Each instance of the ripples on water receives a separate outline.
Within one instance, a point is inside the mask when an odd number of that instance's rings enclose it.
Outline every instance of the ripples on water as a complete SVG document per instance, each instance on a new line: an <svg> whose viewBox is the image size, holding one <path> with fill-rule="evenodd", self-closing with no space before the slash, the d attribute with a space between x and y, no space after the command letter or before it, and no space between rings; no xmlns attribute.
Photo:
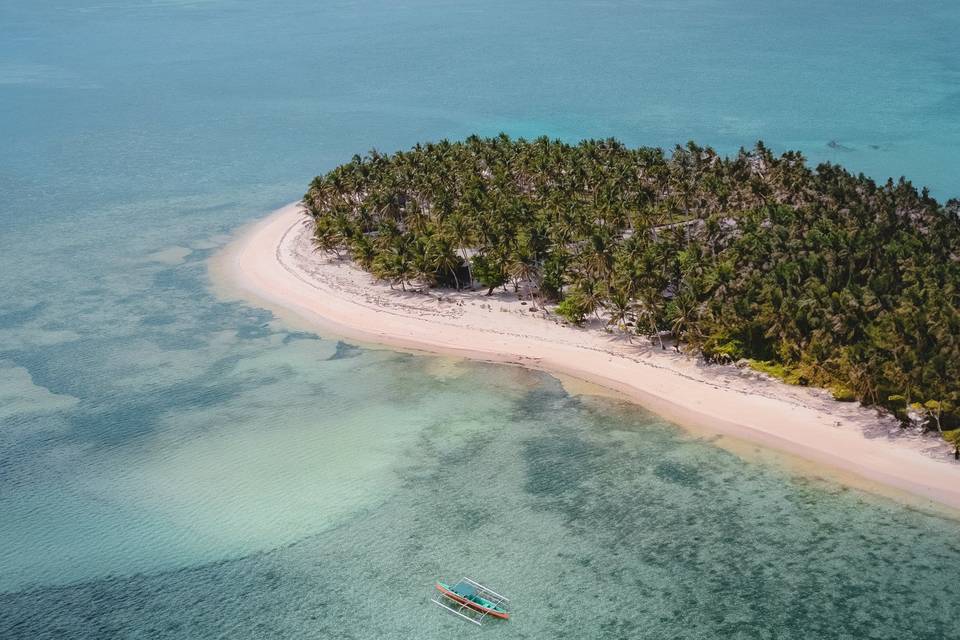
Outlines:
<svg viewBox="0 0 960 640"><path fill-rule="evenodd" d="M834 159L881 177L906 173L944 197L960 192L952 159L959 144L955 2L930 2L907 16L903 3L759 3L665 2L553 3L273 3L220 0L176 2L0 2L0 400L0 638L440 638L465 629L428 602L433 579L471 573L514 598L515 620L481 631L501 638L958 638L954 599L960 576L958 524L764 464L744 461L631 406L566 394L549 375L364 349L281 327L266 311L218 300L208 289L205 261L238 225L296 197L312 175L372 145L389 151L420 140L473 133L619 137L632 144L671 144L692 137L728 152L761 136L776 148L800 147L814 160Z"/></svg>
<svg viewBox="0 0 960 640"><path fill-rule="evenodd" d="M341 488L309 476L276 497L287 512L299 510L293 500L310 500L332 525L270 551L249 553L231 559L131 577L106 578L0 596L3 624L15 637L135 635L145 637L446 637L464 627L429 604L431 580L466 572L479 574L514 597L516 615L507 626L489 628L496 637L817 637L956 638L949 593L956 585L960 555L955 523L919 513L833 485L794 478L774 468L745 462L631 407L606 400L570 397L550 377L489 366L456 364L457 377L438 378L424 373L425 362L366 350L353 361L403 381L388 387L384 397L420 407L416 429L404 430L401 408L389 416L354 421L349 448L337 453L355 465L386 450L395 454L386 468L372 471L391 480L379 486L359 488L352 482L372 474L369 469ZM190 505L182 515L218 531L262 520L264 507L245 495L237 508L215 497ZM302 439L295 444L320 469L345 466ZM338 499L349 495L352 508L340 511ZM291 524L275 519L268 524L283 531ZM158 532L140 539L150 545Z"/></svg>

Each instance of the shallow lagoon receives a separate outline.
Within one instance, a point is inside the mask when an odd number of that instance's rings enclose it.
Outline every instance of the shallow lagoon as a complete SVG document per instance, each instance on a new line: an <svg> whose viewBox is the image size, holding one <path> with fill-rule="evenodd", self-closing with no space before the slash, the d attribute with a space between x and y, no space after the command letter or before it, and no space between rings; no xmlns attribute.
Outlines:
<svg viewBox="0 0 960 640"><path fill-rule="evenodd" d="M505 130L516 135L617 136L630 143L670 144L692 138L728 152L761 136L775 148L800 147L814 160L832 159L879 177L906 173L941 197L960 193L952 157L960 143L955 35L960 15L955 3L927 3L921 16L901 2L875 3L868 14L826 3L743 3L736 13L716 2L486 3L486 13L464 3L286 4L213 1L0 3L0 287L0 637L446 637L464 628L428 603L431 580L470 572L513 597L518 616L507 626L483 631L506 637L906 637L959 638L950 592L960 580L958 523L735 456L627 404L570 394L546 374L354 347L285 327L264 311L220 300L210 291L205 261L237 226L300 194L310 176L370 146L392 149L420 140ZM364 601L373 584L391 603Z"/></svg>
<svg viewBox="0 0 960 640"><path fill-rule="evenodd" d="M544 373L367 350L339 359L332 343L327 356L306 367L325 376L280 393L271 417L258 414L256 401L235 398L232 418L204 407L200 424L187 421L134 447L138 461L110 474L100 496L108 505L155 517L144 524L104 508L94 526L123 531L58 542L38 526L29 545L45 539L134 573L151 561L158 566L138 575L118 575L0 595L6 628L18 636L129 637L445 637L463 630L463 624L428 603L433 578L475 572L512 595L516 614L508 626L488 628L496 637L794 637L956 637L949 594L959 576L957 524L826 482L795 477L777 467L745 461L625 403L569 394ZM56 556L28 569L58 583ZM149 547L149 555L114 545L121 541ZM226 424L221 433L199 425Z"/></svg>

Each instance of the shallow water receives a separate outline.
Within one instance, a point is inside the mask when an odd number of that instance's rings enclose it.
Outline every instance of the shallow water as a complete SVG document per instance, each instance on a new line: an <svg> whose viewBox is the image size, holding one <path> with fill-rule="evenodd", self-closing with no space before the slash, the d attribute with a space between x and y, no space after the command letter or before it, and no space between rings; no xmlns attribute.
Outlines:
<svg viewBox="0 0 960 640"><path fill-rule="evenodd" d="M959 638L951 593L960 579L958 523L759 462L747 462L632 406L570 394L544 373L358 348L284 327L263 310L219 300L209 288L205 262L237 226L297 197L311 176L369 147L391 150L421 140L505 130L515 135L617 136L632 144L668 144L693 138L728 152L761 136L775 148L800 147L815 161L832 159L879 178L904 173L942 197L960 194L953 156L960 145L956 3L879 2L864 8L824 3L623 2L563 3L354 3L185 1L0 2L0 444L0 637L447 637L465 628L428 603L431 580L471 573L512 596L516 619L481 631L504 637Z"/></svg>

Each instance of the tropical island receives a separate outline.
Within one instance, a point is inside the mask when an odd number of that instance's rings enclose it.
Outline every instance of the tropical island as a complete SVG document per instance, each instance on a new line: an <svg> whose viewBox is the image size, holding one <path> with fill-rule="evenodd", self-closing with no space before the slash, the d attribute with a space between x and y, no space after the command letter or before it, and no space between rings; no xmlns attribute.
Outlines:
<svg viewBox="0 0 960 640"><path fill-rule="evenodd" d="M388 156L373 151L314 179L302 202L313 220L315 244L320 250L349 257L378 278L404 288L411 282L442 287L514 287L577 326L592 315L619 331L673 345L717 363L743 362L792 384L829 387L835 398L888 408L905 422L938 431L952 442L960 441L960 205L956 199L942 205L904 180L881 185L828 163L811 170L797 151L776 156L761 143L728 159L691 142L668 155L658 148L628 148L615 140L593 140L574 145L542 138L530 142L501 137L422 145Z"/></svg>
<svg viewBox="0 0 960 640"><path fill-rule="evenodd" d="M691 143L667 153L653 148L630 149L612 139L569 144L544 138L528 141L500 137L420 145L391 155L369 152L313 180L303 198L250 227L219 255L211 272L226 296L251 300L293 322L359 341L525 366L598 384L694 430L793 454L847 483L883 492L890 488L960 508L960 462L953 459L958 436L960 229L957 200L941 204L905 180L880 185L829 163L811 169L798 152L776 156L761 144L728 158Z"/></svg>

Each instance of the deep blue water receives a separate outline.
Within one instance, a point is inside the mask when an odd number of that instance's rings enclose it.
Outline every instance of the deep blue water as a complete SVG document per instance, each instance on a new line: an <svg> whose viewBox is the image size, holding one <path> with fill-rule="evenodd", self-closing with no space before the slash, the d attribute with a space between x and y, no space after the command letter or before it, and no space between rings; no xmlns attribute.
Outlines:
<svg viewBox="0 0 960 640"><path fill-rule="evenodd" d="M832 160L880 179L904 175L943 198L960 195L956 158L960 143L960 3L737 1L484 2L36 1L0 2L0 638L448 637L465 629L428 603L431 580L473 573L514 598L516 616L495 636L558 638L960 638L954 601L960 578L958 523L731 453L709 438L683 431L635 407L568 393L549 375L361 348L286 327L264 310L220 300L210 288L206 261L238 226L300 196L311 176L372 147L389 151L423 140L485 134L617 137L631 144L671 145L693 139L729 153L762 137L773 149L801 148L813 162Z"/></svg>

